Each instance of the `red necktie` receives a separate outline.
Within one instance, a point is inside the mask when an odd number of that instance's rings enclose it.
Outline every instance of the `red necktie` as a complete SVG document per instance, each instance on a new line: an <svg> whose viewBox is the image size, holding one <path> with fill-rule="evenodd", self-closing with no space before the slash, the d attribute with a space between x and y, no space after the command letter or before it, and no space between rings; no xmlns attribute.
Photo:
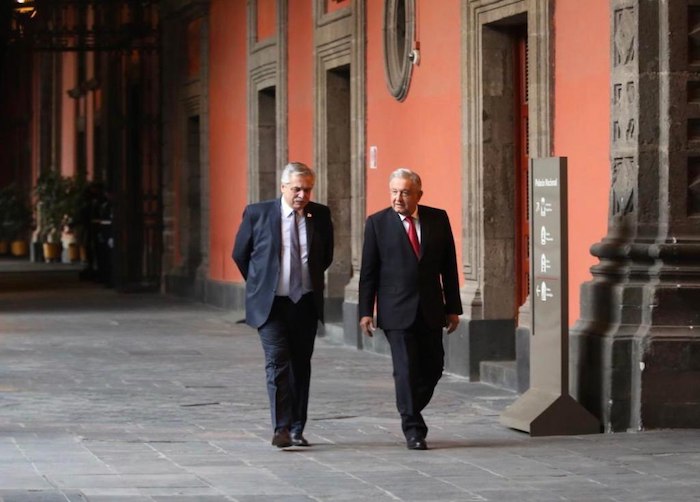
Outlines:
<svg viewBox="0 0 700 502"><path fill-rule="evenodd" d="M420 245L413 217L409 216L405 218L408 222L408 234L409 240L414 251L417 257L420 257Z"/></svg>

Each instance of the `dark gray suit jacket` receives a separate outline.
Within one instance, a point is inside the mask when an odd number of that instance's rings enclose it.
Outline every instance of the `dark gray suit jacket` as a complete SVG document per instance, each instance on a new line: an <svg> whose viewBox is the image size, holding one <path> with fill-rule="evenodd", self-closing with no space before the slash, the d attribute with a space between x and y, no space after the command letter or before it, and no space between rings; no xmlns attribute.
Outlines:
<svg viewBox="0 0 700 502"><path fill-rule="evenodd" d="M275 199L248 205L244 211L242 221L235 239L232 257L246 281L246 323L253 327L258 328L266 322L271 310L279 280L281 266L280 262L282 250L281 233L281 199ZM310 201L305 208L308 255L308 264L315 301L319 319L323 322L323 306L324 272L331 264L333 257L333 230L329 207Z"/></svg>
<svg viewBox="0 0 700 502"><path fill-rule="evenodd" d="M459 291L459 283L454 241L447 213L440 209L419 205L418 210L421 228L421 255L419 260L415 255L400 217L391 207L371 215L366 221L359 289L359 317L374 315L375 298L377 305L377 326L385 330L408 328L414 321L419 308L427 325L433 329L445 326L445 314L462 314L462 308Z"/></svg>

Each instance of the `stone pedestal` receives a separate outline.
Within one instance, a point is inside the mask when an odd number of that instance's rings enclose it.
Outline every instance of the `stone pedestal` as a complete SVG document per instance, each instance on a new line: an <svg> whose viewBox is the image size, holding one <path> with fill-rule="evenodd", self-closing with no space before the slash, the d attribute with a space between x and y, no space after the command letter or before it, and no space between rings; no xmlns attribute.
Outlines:
<svg viewBox="0 0 700 502"><path fill-rule="evenodd" d="M600 262L591 269L593 279L581 287L581 316L571 332L571 393L601 420L606 431L700 426L700 284L700 111L700 7L689 1L612 0L611 59L611 187L608 235L591 249Z"/></svg>
<svg viewBox="0 0 700 502"><path fill-rule="evenodd" d="M481 377L480 372L480 362L485 361L496 361L511 360L515 359L514 323L513 319L479 320L470 320L462 319L457 329L451 335L443 334L443 342L445 353L445 370L451 373L468 377L472 381L479 381Z"/></svg>

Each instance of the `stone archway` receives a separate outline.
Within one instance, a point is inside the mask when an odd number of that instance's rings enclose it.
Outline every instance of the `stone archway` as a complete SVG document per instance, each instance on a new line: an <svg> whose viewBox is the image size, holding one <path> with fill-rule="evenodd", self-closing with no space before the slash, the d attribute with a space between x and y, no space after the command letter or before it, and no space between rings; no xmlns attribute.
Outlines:
<svg viewBox="0 0 700 502"><path fill-rule="evenodd" d="M462 301L467 322L462 323L460 336L447 338L448 370L479 379L479 362L485 359L509 359L513 358L516 320L513 313L519 306L515 305L512 293L514 279L514 218L515 184L512 178L513 150L512 138L513 110L504 109L503 96L513 92L512 76L504 68L512 58L507 49L509 27L526 25L529 54L527 59L529 107L528 128L528 148L531 157L549 157L551 148L551 117L550 104L551 68L550 59L552 0L466 0L461 4L465 28L462 41L463 123L462 139L463 149L462 176L463 181L463 243L462 256L465 284L462 290ZM478 341L486 333L490 339L488 344ZM503 63L500 68L491 62L494 57ZM520 314L519 321L527 317Z"/></svg>

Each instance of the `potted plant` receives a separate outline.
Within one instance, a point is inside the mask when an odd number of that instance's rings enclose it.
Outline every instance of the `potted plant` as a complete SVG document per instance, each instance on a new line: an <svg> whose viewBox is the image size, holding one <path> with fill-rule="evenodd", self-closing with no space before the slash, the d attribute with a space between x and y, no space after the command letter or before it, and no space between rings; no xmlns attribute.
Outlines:
<svg viewBox="0 0 700 502"><path fill-rule="evenodd" d="M40 174L35 187L35 193L39 204L40 236L43 246L44 260L49 261L56 261L60 260L62 247L61 242L61 234L68 209L68 203L70 187L70 180L56 171L50 170Z"/></svg>
<svg viewBox="0 0 700 502"><path fill-rule="evenodd" d="M81 260L80 251L80 244L84 230L83 212L84 212L86 184L82 178L76 177L66 178L65 197L64 202L63 239L68 261L75 262Z"/></svg>
<svg viewBox="0 0 700 502"><path fill-rule="evenodd" d="M28 253L28 248L25 235L31 222L31 212L28 206L17 189L14 184L0 189L0 242L5 244L0 244L0 254L6 254L10 247L14 256L24 256Z"/></svg>
<svg viewBox="0 0 700 502"><path fill-rule="evenodd" d="M9 194L7 188L0 189L0 255L6 255L9 251L9 237L7 227L6 229L5 216L8 211Z"/></svg>
<svg viewBox="0 0 700 502"><path fill-rule="evenodd" d="M80 215L82 206L84 202L85 181L78 177L66 177L54 170L43 172L39 177L35 188L35 192L39 206L38 212L40 223L40 229L39 236L43 244L44 258L48 261L60 261L65 241L67 261L77 261L79 257L79 249L77 236L81 220Z"/></svg>

